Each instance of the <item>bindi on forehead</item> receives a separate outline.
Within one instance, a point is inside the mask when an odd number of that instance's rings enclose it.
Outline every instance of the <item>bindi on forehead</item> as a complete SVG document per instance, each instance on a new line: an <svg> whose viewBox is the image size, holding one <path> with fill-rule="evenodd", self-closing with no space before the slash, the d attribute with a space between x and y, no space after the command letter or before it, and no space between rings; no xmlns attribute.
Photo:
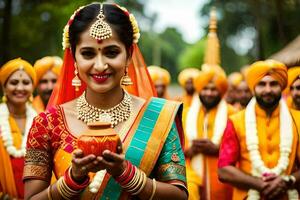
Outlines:
<svg viewBox="0 0 300 200"><path fill-rule="evenodd" d="M97 40L98 45L99 44L102 44L103 40Z"/></svg>

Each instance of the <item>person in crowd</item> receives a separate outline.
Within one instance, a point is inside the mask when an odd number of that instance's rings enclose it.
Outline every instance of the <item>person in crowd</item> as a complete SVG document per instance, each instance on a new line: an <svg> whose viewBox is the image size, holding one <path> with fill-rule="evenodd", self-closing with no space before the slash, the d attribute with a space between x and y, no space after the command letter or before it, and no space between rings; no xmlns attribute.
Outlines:
<svg viewBox="0 0 300 200"><path fill-rule="evenodd" d="M27 138L33 119L37 114L30 102L36 81L36 77L35 72L31 64L20 58L11 60L3 65L0 71L0 80L3 92L2 102L0 105L0 199L24 199L24 185L22 181L25 151Z"/></svg>
<svg viewBox="0 0 300 200"><path fill-rule="evenodd" d="M168 87L170 83L171 79L171 77L168 71L165 69L161 67L152 65L153 66L148 66L148 70L154 85L157 93L157 97L166 99L170 99L169 95L168 94Z"/></svg>
<svg viewBox="0 0 300 200"><path fill-rule="evenodd" d="M245 108L248 104L253 96L251 91L246 81L246 80L243 79L237 86L236 90L237 94L237 99L239 103L239 110L241 110Z"/></svg>
<svg viewBox="0 0 300 200"><path fill-rule="evenodd" d="M178 81L180 85L184 90L184 93L181 98L176 99L183 102L184 107L189 107L191 103L195 90L193 83L195 76L196 78L198 74L199 76L200 70L196 68L186 68L179 73L178 77Z"/></svg>
<svg viewBox="0 0 300 200"><path fill-rule="evenodd" d="M41 113L35 118L28 138L23 180L25 184L25 199L143 199L187 199L185 168L185 161L182 149L183 142L182 130L180 120L180 112L181 108L179 103L152 97L155 93L147 70L137 45L139 34L139 30L135 17L123 7L113 4L92 3L76 10L65 27L63 44L65 51L64 61L61 74L48 104L47 111ZM84 155L83 149L76 149L76 141L82 132L88 129L88 124L97 122L108 123L117 132L122 142L118 142L117 153L105 150L100 157L93 154ZM58 181L50 185L50 174L53 169Z"/></svg>
<svg viewBox="0 0 300 200"><path fill-rule="evenodd" d="M219 160L219 179L223 182L231 184L234 188L233 199L299 199L299 195L297 188L299 189L300 175L299 166L299 131L300 125L299 120L300 114L296 111L290 110L282 98L282 92L287 85L287 68L283 63L273 60L267 60L254 62L248 70L246 80L254 96L245 109L231 116L227 123L220 149Z"/></svg>
<svg viewBox="0 0 300 200"><path fill-rule="evenodd" d="M228 89L226 94L225 95L226 102L230 104L236 108L238 110L240 109L240 105L239 101L238 92L237 90L238 86L243 79L243 77L241 73L237 72L234 72L230 74L229 75L227 79L228 79Z"/></svg>
<svg viewBox="0 0 300 200"><path fill-rule="evenodd" d="M300 67L298 66L294 67L293 67L288 70L288 88L290 96L287 98L288 106L291 108L298 110L300 110Z"/></svg>
<svg viewBox="0 0 300 200"><path fill-rule="evenodd" d="M187 176L189 195L189 199L193 200L200 199L210 199L214 200L223 199L231 199L231 187L220 182L219 181L217 175L217 163L219 151L219 145L221 141L226 124L226 120L230 114L234 113L234 109L231 105L227 104L223 98L226 92L228 85L225 73L220 67L218 71L214 70L201 71L201 73L195 78L194 85L196 92L194 96L190 107L184 110L183 117L184 130L187 138L186 143L185 154L187 161Z"/></svg>
<svg viewBox="0 0 300 200"><path fill-rule="evenodd" d="M47 56L40 59L35 62L34 67L37 77L37 85L36 89L37 91L37 95L34 99L32 103L34 107L39 113L44 111L47 105L58 78L62 64L62 60L60 57L54 56Z"/></svg>

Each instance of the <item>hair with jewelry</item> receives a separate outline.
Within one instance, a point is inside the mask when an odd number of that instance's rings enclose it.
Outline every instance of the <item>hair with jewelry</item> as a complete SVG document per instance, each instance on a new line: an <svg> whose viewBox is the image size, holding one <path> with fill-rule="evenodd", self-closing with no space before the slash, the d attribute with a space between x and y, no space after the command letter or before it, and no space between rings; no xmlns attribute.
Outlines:
<svg viewBox="0 0 300 200"><path fill-rule="evenodd" d="M133 43L134 38L133 27L131 23L129 13L123 10L115 4L103 4L103 13L105 17L105 20L109 25L115 32L120 40L126 47L127 55L131 54L130 50ZM81 33L90 28L93 23L97 20L97 17L100 11L100 3L93 3L86 6L80 10L75 16L69 28L69 40L73 56L75 55L76 45L79 41Z"/></svg>

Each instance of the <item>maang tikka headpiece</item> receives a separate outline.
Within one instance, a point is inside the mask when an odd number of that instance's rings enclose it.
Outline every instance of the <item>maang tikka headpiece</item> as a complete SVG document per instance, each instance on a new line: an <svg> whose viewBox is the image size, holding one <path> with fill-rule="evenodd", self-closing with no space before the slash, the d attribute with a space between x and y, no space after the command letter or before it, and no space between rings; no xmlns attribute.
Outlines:
<svg viewBox="0 0 300 200"><path fill-rule="evenodd" d="M97 18L96 22L91 26L90 31L90 36L96 39L97 40L102 40L110 38L112 35L112 30L108 23L104 21L105 17L104 13L103 12L103 4L100 4L100 10L98 15Z"/></svg>

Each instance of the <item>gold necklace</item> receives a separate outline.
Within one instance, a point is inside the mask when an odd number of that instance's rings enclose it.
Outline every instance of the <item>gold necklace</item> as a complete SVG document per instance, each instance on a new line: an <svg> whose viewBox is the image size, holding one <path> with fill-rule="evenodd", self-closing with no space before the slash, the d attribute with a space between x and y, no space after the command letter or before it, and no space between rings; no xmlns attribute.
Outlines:
<svg viewBox="0 0 300 200"><path fill-rule="evenodd" d="M112 108L106 110L98 108L93 106L88 103L85 97L85 91L77 100L77 118L82 121L86 123L94 122L98 121L111 123L111 128L115 127L118 123L125 121L129 118L132 108L132 99L130 95L126 92L124 92L124 96L122 101L118 104Z"/></svg>

